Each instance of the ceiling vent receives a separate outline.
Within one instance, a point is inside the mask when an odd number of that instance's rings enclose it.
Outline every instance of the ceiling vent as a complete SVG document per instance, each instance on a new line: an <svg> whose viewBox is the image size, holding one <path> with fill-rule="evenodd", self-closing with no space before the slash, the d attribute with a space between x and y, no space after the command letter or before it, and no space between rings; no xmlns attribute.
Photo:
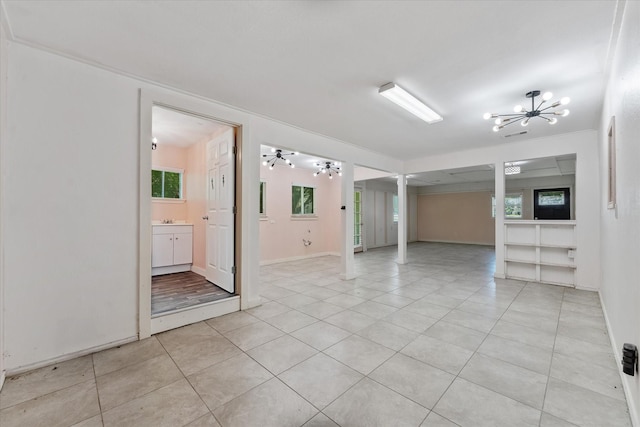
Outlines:
<svg viewBox="0 0 640 427"><path fill-rule="evenodd" d="M519 132L506 135L502 136L505 138L509 138L511 137L523 135L528 133L528 130L524 130Z"/></svg>

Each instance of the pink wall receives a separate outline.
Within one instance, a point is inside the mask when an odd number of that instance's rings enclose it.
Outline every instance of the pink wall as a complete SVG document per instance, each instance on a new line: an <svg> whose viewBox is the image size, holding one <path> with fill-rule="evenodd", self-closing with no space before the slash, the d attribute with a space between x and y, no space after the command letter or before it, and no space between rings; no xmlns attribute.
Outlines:
<svg viewBox="0 0 640 427"><path fill-rule="evenodd" d="M158 145L156 150L152 150L152 168L161 167L165 167L182 169L187 170L187 149L173 146ZM186 203L182 202L153 200L151 209L152 215L152 221L160 221L164 219L186 220L187 216L187 208ZM183 197L188 198L187 186L188 182L186 175L183 179Z"/></svg>
<svg viewBox="0 0 640 427"><path fill-rule="evenodd" d="M313 171L306 169L293 169L286 166L276 166L271 172L267 167L261 166L260 176L266 183L266 218L261 218L260 225L260 239L261 261L270 261L309 256L314 254L330 252L339 252L339 244L341 189L341 178L336 176L332 181L325 175L313 177ZM291 190L291 185L304 185L316 188L315 197L316 219L292 219L291 212L292 195ZM302 239L311 240L312 245L305 247Z"/></svg>
<svg viewBox="0 0 640 427"><path fill-rule="evenodd" d="M418 195L417 215L418 219L418 241L433 241L495 245L495 221L491 214L492 210L491 192L465 192L463 193L449 193Z"/></svg>

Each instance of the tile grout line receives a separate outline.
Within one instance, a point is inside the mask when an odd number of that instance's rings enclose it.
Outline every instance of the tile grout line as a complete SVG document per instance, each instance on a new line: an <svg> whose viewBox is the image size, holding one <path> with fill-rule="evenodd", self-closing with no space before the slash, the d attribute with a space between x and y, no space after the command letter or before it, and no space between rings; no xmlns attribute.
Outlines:
<svg viewBox="0 0 640 427"><path fill-rule="evenodd" d="M98 389L97 376L95 370L94 354L91 354L92 368L93 373L94 377L94 381L96 389L96 392L98 403L100 418L102 424L104 427L104 418L102 409L102 405L99 394Z"/></svg>
<svg viewBox="0 0 640 427"><path fill-rule="evenodd" d="M544 413L544 409L546 402L546 398L551 377L551 373L553 364L553 360L555 351L555 346L557 338L559 327L559 323L562 310L562 304L564 300L565 289L562 290L562 295L560 299L561 304L558 313L557 319L556 330L554 336L554 342L552 348L551 354L551 358L547 375L547 381L545 386L545 390L543 398L543 403L540 421L539 422L539 426L541 426L542 420L542 416Z"/></svg>
<svg viewBox="0 0 640 427"><path fill-rule="evenodd" d="M151 392L144 394L147 395L169 385L174 384L184 379L207 409L208 409L210 414L218 421L213 412L204 401L201 395L195 389L193 385L189 380L183 371L170 353L160 339L156 337L156 339L162 347L182 376L182 378L164 386L160 387L156 389ZM207 324L205 320L201 323L203 323L209 327L217 333L219 333L216 329ZM195 418L182 426L186 426L187 424L197 420L199 418ZM193 375L218 363L212 365L207 367L191 375ZM231 359L230 358L217 362L221 363L225 361Z"/></svg>
<svg viewBox="0 0 640 427"><path fill-rule="evenodd" d="M441 395L434 405L434 409L450 388L453 383L459 378L464 379L462 380L469 381L465 379L458 376L464 369L473 356L477 353L477 349L479 349L489 336L499 321L513 303L526 287L526 283L516 295L511 302L507 308L502 314L496 321L496 322L489 332L487 333L485 337L480 344L469 358L462 368L458 372L453 380ZM504 395L500 393L496 393L512 400L516 400ZM494 391L487 388L478 384L477 385L495 393ZM447 417L442 417L450 421ZM436 412L438 415L443 416L441 415ZM466 299L471 298L471 296ZM521 403L523 402L518 402Z"/></svg>

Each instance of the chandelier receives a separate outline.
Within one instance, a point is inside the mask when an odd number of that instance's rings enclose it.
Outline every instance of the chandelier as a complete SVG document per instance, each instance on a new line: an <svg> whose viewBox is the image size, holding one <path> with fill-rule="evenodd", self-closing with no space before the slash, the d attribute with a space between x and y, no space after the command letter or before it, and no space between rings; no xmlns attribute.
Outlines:
<svg viewBox="0 0 640 427"><path fill-rule="evenodd" d="M273 169L275 164L280 160L288 165L292 168L296 166L288 159L283 156L288 155L297 155L297 152L283 153L281 149L271 148L271 154L263 154L262 157L266 159L261 163L265 166L269 166L269 170Z"/></svg>
<svg viewBox="0 0 640 427"><path fill-rule="evenodd" d="M542 95L540 103L536 106L535 98L542 93L538 90L534 90L526 93L526 97L531 99L531 107L530 111L521 105L514 106L514 114L505 114L485 113L482 117L486 120L495 118L495 125L492 131L497 132L510 124L515 123L520 120L521 126L527 126L531 118L537 117L545 120L551 125L557 123L557 118L554 116L560 116L565 117L570 114L568 109L550 111L560 106L569 104L570 98L564 97L543 108L542 108L554 95L550 92L546 92Z"/></svg>
<svg viewBox="0 0 640 427"><path fill-rule="evenodd" d="M338 176L342 176L342 173L337 163L329 161L325 161L324 164L320 163L316 163L315 166L319 168L317 172L314 173L314 177L318 177L317 176L322 173L324 174L328 173L330 179L332 179L332 174L337 174Z"/></svg>

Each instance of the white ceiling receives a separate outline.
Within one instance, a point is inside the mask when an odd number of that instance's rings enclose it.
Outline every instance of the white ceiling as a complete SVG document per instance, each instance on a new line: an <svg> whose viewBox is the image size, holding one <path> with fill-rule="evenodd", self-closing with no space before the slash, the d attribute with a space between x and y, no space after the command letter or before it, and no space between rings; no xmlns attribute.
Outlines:
<svg viewBox="0 0 640 427"><path fill-rule="evenodd" d="M403 160L439 153L499 144L597 127L603 92L605 62L616 2L610 1L253 1L44 1L4 1L13 39L40 46L216 100L376 151ZM514 105L525 102L524 93L536 89L572 97L571 114L552 127L540 121L529 125L529 134L506 139L491 131L491 124L481 119L483 112L510 112ZM391 81L398 83L445 117L443 122L428 125L376 94L379 86Z"/></svg>
<svg viewBox="0 0 640 427"><path fill-rule="evenodd" d="M181 147L187 147L202 140L206 137L210 136L221 128L226 128L228 126L203 118L182 113L162 107L154 106L152 109L152 135L156 138L159 145L169 145Z"/></svg>
<svg viewBox="0 0 640 427"><path fill-rule="evenodd" d="M482 182L493 182L495 178L493 165L479 165L477 166L437 171L426 172L408 175L408 185L413 186L443 185L450 184L475 183ZM562 156L522 160L510 162L514 165L520 166L521 170L521 174L505 175L506 180L534 178L575 174L576 160L576 155L567 155ZM379 178L382 181L396 181L396 177Z"/></svg>

